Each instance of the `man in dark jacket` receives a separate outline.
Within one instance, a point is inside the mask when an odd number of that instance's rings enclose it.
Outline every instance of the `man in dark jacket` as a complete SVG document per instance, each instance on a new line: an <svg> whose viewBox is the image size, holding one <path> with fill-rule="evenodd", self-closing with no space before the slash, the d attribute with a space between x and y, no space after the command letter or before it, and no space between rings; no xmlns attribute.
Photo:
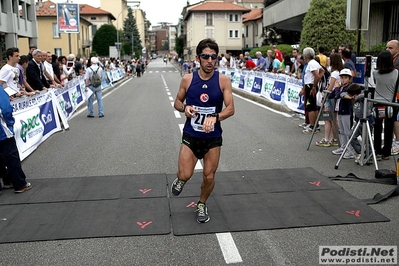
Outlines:
<svg viewBox="0 0 399 266"><path fill-rule="evenodd" d="M38 49L36 49L32 54L33 58L29 63L27 68L26 71L26 76L28 84L34 89L32 90L40 90L38 91L46 90L50 88L50 84L46 81L44 74L44 68L41 64L42 55L42 51Z"/></svg>

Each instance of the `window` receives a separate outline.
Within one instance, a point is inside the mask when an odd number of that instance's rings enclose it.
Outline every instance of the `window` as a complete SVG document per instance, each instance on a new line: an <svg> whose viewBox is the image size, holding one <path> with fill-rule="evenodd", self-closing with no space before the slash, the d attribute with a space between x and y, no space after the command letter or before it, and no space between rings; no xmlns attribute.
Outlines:
<svg viewBox="0 0 399 266"><path fill-rule="evenodd" d="M255 25L254 28L254 32L255 30L254 35L257 36L258 36L258 32L259 30L258 25Z"/></svg>
<svg viewBox="0 0 399 266"><path fill-rule="evenodd" d="M248 35L249 30L249 26L247 24L246 28L245 32L246 30L246 37L248 37L249 33Z"/></svg>
<svg viewBox="0 0 399 266"><path fill-rule="evenodd" d="M97 25L93 25L91 26L92 28L92 36L94 36L97 30Z"/></svg>
<svg viewBox="0 0 399 266"><path fill-rule="evenodd" d="M57 23L52 23L53 37L54 38L59 38L61 37L59 31L58 32L58 27Z"/></svg>
<svg viewBox="0 0 399 266"><path fill-rule="evenodd" d="M54 48L54 54L58 55L56 56L58 57L62 55L62 48Z"/></svg>
<svg viewBox="0 0 399 266"><path fill-rule="evenodd" d="M212 28L206 28L205 31L205 38L214 38L214 29Z"/></svg>
<svg viewBox="0 0 399 266"><path fill-rule="evenodd" d="M89 18L92 20L96 20L97 18L93 16Z"/></svg>
<svg viewBox="0 0 399 266"><path fill-rule="evenodd" d="M211 13L206 13L206 25L208 26L212 26L213 24L213 14Z"/></svg>
<svg viewBox="0 0 399 266"><path fill-rule="evenodd" d="M237 14L229 14L229 22L238 22L239 20L239 15Z"/></svg>
<svg viewBox="0 0 399 266"><path fill-rule="evenodd" d="M229 30L229 38L239 38L239 30Z"/></svg>

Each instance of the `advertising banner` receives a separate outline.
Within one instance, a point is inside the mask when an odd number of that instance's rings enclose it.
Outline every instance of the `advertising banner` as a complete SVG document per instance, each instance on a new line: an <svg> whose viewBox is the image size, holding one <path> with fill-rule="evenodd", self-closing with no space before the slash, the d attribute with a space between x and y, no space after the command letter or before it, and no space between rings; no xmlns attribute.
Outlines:
<svg viewBox="0 0 399 266"><path fill-rule="evenodd" d="M14 129L16 142L21 160L25 158L30 154L43 142L54 133L61 130L60 122L54 98L54 94L51 92L48 92L27 98L16 99L11 102L14 108L13 114L15 119Z"/></svg>
<svg viewBox="0 0 399 266"><path fill-rule="evenodd" d="M59 32L68 33L79 33L80 27L79 5L78 4L68 3L58 3L57 6L57 14L58 30Z"/></svg>

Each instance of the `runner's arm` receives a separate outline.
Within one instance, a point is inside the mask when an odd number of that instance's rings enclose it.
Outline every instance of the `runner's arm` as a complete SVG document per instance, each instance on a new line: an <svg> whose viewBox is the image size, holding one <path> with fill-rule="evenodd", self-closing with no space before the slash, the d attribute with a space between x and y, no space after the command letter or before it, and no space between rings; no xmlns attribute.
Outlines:
<svg viewBox="0 0 399 266"><path fill-rule="evenodd" d="M234 115L235 111L234 102L232 92L232 86L231 81L229 77L225 75L221 75L220 84L223 94L223 96L225 107L219 114L219 121L220 121L224 120L233 115Z"/></svg>

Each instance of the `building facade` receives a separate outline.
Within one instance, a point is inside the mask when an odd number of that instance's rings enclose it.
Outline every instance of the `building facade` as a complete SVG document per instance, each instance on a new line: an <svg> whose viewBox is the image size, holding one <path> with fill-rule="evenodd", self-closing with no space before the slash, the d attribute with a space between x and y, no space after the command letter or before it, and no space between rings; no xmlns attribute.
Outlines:
<svg viewBox="0 0 399 266"><path fill-rule="evenodd" d="M242 38L242 15L251 11L251 10L242 6L228 2L207 1L185 8L183 17L185 42L184 59L189 60L193 60L195 57L195 50L198 43L205 38L211 38L215 39L219 46L219 54L231 52L234 55L238 55L242 50L243 41Z"/></svg>
<svg viewBox="0 0 399 266"><path fill-rule="evenodd" d="M26 42L37 45L38 35L37 24L35 12L36 12L35 0L21 0L17 1L13 0L1 0L0 5L0 60L5 60L5 50L10 47L19 47L18 39L22 38L26 39ZM37 5L41 5L40 1Z"/></svg>

